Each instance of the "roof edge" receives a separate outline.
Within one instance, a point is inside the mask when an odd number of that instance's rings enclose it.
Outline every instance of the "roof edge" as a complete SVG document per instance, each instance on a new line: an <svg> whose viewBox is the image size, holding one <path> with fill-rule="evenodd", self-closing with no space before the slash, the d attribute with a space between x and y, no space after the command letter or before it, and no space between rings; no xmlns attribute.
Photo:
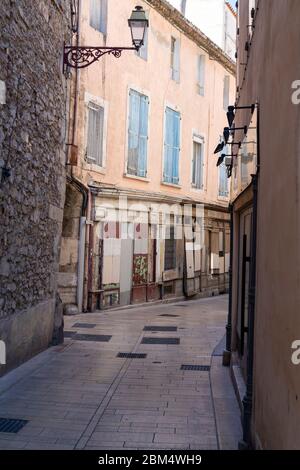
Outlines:
<svg viewBox="0 0 300 470"><path fill-rule="evenodd" d="M236 75L236 64L229 56L224 53L222 49L218 46L210 39L198 28L185 18L183 14L169 3L167 0L143 0L157 11L172 24L176 27L190 39L209 54L211 59L218 61L224 68L234 75Z"/></svg>

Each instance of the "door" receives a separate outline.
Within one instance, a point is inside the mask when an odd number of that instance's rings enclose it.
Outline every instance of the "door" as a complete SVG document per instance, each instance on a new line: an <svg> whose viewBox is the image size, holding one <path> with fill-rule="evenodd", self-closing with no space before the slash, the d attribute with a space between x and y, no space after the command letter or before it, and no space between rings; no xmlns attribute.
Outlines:
<svg viewBox="0 0 300 470"><path fill-rule="evenodd" d="M238 349L241 360L242 369L245 379L247 372L247 345L248 323L248 306L249 288L250 276L251 254L252 219L253 210L252 207L240 214L240 227L239 250L239 279L238 302L238 318L237 325L238 345Z"/></svg>
<svg viewBox="0 0 300 470"><path fill-rule="evenodd" d="M133 256L133 224L125 222L121 224L121 251L120 274L120 305L122 306L130 304L131 300L132 276Z"/></svg>

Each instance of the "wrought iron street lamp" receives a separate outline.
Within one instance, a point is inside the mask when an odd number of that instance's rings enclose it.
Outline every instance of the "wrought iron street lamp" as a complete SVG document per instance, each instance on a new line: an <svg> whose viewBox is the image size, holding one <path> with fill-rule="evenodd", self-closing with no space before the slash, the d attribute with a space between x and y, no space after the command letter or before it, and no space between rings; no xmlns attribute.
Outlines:
<svg viewBox="0 0 300 470"><path fill-rule="evenodd" d="M145 12L141 6L137 6L132 12L130 19L128 20L128 24L131 30L132 42L134 46L138 51L144 43L146 29L149 25L148 18L147 20Z"/></svg>
<svg viewBox="0 0 300 470"><path fill-rule="evenodd" d="M63 62L64 66L64 72L69 67L78 69L87 67L100 59L105 54L111 54L116 58L120 58L123 50L133 50L138 51L144 43L146 28L150 25L145 12L141 6L137 6L129 18L128 22L131 32L133 47L117 47L101 46L97 47L91 46L64 46L64 58Z"/></svg>

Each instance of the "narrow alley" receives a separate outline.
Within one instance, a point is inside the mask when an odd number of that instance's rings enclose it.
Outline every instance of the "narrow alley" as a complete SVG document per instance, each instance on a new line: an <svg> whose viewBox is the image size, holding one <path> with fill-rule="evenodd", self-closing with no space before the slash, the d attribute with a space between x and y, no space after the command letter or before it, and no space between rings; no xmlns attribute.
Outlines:
<svg viewBox="0 0 300 470"><path fill-rule="evenodd" d="M236 449L241 435L240 413L228 369L221 366L224 347L224 332L227 310L227 295L205 299L115 310L65 317L65 344L48 349L2 378L0 388L1 416L28 421L17 434L0 432L0 449L144 449ZM125 353L135 355L128 358L124 357Z"/></svg>

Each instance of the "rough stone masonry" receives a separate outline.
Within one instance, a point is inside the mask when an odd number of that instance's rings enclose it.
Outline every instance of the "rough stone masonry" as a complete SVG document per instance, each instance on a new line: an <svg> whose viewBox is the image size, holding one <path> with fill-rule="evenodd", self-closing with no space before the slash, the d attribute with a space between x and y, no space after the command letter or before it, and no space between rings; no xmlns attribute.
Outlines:
<svg viewBox="0 0 300 470"><path fill-rule="evenodd" d="M65 149L67 126L68 83L62 72L62 60L63 44L71 42L70 21L70 2L66 0L1 0L0 5L0 290L0 339L5 341L7 353L7 366L0 365L0 375L48 346L62 325L62 316L55 319L56 291L56 279L65 193Z"/></svg>

